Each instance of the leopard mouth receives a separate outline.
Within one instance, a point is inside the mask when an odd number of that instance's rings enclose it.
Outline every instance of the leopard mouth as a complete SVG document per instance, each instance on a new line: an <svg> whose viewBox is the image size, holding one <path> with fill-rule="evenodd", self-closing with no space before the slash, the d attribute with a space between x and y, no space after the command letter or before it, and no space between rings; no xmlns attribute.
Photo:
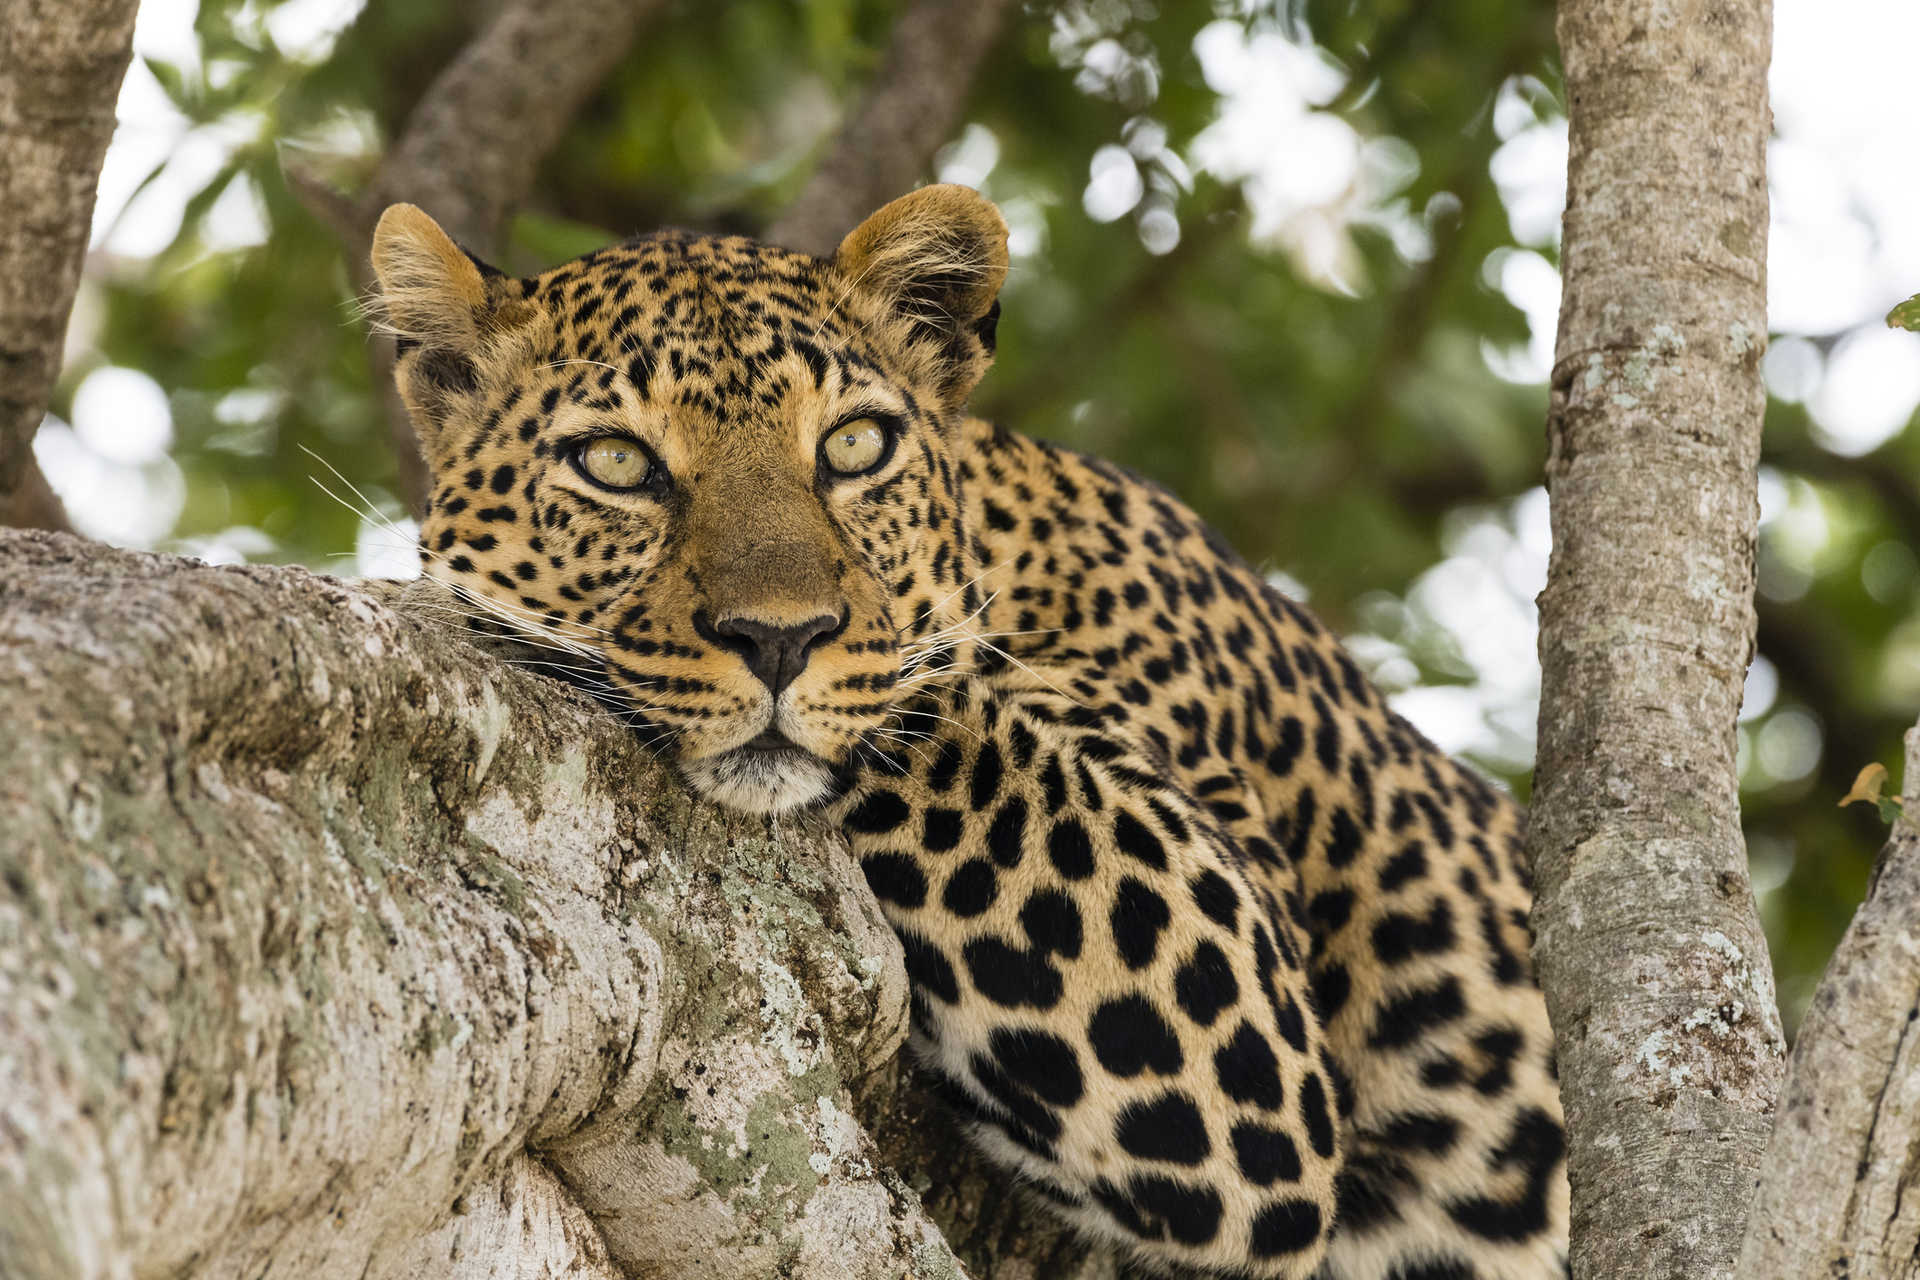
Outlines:
<svg viewBox="0 0 1920 1280"><path fill-rule="evenodd" d="M836 794L844 787L838 772L831 764L791 740L772 724L747 742L707 758L683 763L680 769L691 787L698 793L726 807L749 813L773 815L811 806Z"/></svg>
<svg viewBox="0 0 1920 1280"><path fill-rule="evenodd" d="M776 727L769 726L754 738L733 750L737 752L765 753L785 751L805 751L798 744L794 742Z"/></svg>

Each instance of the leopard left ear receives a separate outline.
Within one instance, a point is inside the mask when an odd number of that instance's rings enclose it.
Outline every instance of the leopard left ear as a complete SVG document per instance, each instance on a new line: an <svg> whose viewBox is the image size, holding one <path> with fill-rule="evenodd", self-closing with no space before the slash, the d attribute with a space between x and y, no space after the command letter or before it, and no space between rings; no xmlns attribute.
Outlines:
<svg viewBox="0 0 1920 1280"><path fill-rule="evenodd" d="M878 298L913 321L915 346L924 346L937 364L936 379L953 407L962 404L992 362L999 309L998 294L1008 270L1007 226L998 209L974 189L954 184L934 184L892 201L868 218L842 241L833 260L852 286Z"/></svg>

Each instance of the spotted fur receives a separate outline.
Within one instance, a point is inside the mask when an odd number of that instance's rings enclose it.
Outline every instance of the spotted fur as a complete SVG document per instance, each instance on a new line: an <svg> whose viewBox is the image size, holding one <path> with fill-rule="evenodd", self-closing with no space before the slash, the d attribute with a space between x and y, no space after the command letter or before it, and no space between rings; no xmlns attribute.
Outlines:
<svg viewBox="0 0 1920 1280"><path fill-rule="evenodd" d="M374 255L401 352L397 373L435 477L421 540L432 571L480 609L548 645L713 798L755 812L824 804L842 825L906 951L918 1052L976 1124L979 1144L1065 1219L1153 1271L1349 1280L1528 1280L1561 1272L1567 1209L1562 1130L1546 1015L1527 958L1529 897L1515 806L1392 713L1331 635L1252 571L1176 498L1120 469L969 418L964 403L990 360L1006 255L998 211L965 188L928 187L882 209L826 260L740 240L667 232L616 245L524 281L505 278L459 251L420 210L398 205L382 219ZM609 435L637 442L657 464L644 487L609 493L580 468L580 444ZM891 446L870 474L833 474L821 438L851 420L882 423Z"/></svg>

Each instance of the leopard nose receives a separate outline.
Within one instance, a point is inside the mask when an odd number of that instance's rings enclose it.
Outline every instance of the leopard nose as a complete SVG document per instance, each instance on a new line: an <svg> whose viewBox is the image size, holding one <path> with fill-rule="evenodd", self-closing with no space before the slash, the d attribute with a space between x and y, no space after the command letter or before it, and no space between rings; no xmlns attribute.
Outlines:
<svg viewBox="0 0 1920 1280"><path fill-rule="evenodd" d="M723 617L711 623L711 638L715 643L740 655L752 673L776 695L796 678L805 667L813 650L843 628L846 615L822 614L802 622L791 624L770 624L743 617Z"/></svg>

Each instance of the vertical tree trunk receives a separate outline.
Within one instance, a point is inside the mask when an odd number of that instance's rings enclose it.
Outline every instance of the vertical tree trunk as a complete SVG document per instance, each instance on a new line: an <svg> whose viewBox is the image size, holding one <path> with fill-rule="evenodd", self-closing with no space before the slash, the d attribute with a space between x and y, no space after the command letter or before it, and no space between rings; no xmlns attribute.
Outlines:
<svg viewBox="0 0 1920 1280"><path fill-rule="evenodd" d="M0 372L0 512L19 522L64 528L64 514L38 474L30 450L59 370L62 345L88 239L99 169L114 128L116 99L129 59L137 0L7 0L0 8L0 212Z"/></svg>
<svg viewBox="0 0 1920 1280"><path fill-rule="evenodd" d="M1730 1277L1782 1070L1782 1044L1766 947L1750 891L1737 799L1735 725L1752 644L1757 461L1764 399L1767 87L1771 16L1769 0L1562 0L1559 22L1572 124L1562 306L1548 430L1554 548L1541 608L1542 701L1531 841L1538 880L1536 955L1554 1024L1571 1140L1573 1263L1576 1277Z"/></svg>

